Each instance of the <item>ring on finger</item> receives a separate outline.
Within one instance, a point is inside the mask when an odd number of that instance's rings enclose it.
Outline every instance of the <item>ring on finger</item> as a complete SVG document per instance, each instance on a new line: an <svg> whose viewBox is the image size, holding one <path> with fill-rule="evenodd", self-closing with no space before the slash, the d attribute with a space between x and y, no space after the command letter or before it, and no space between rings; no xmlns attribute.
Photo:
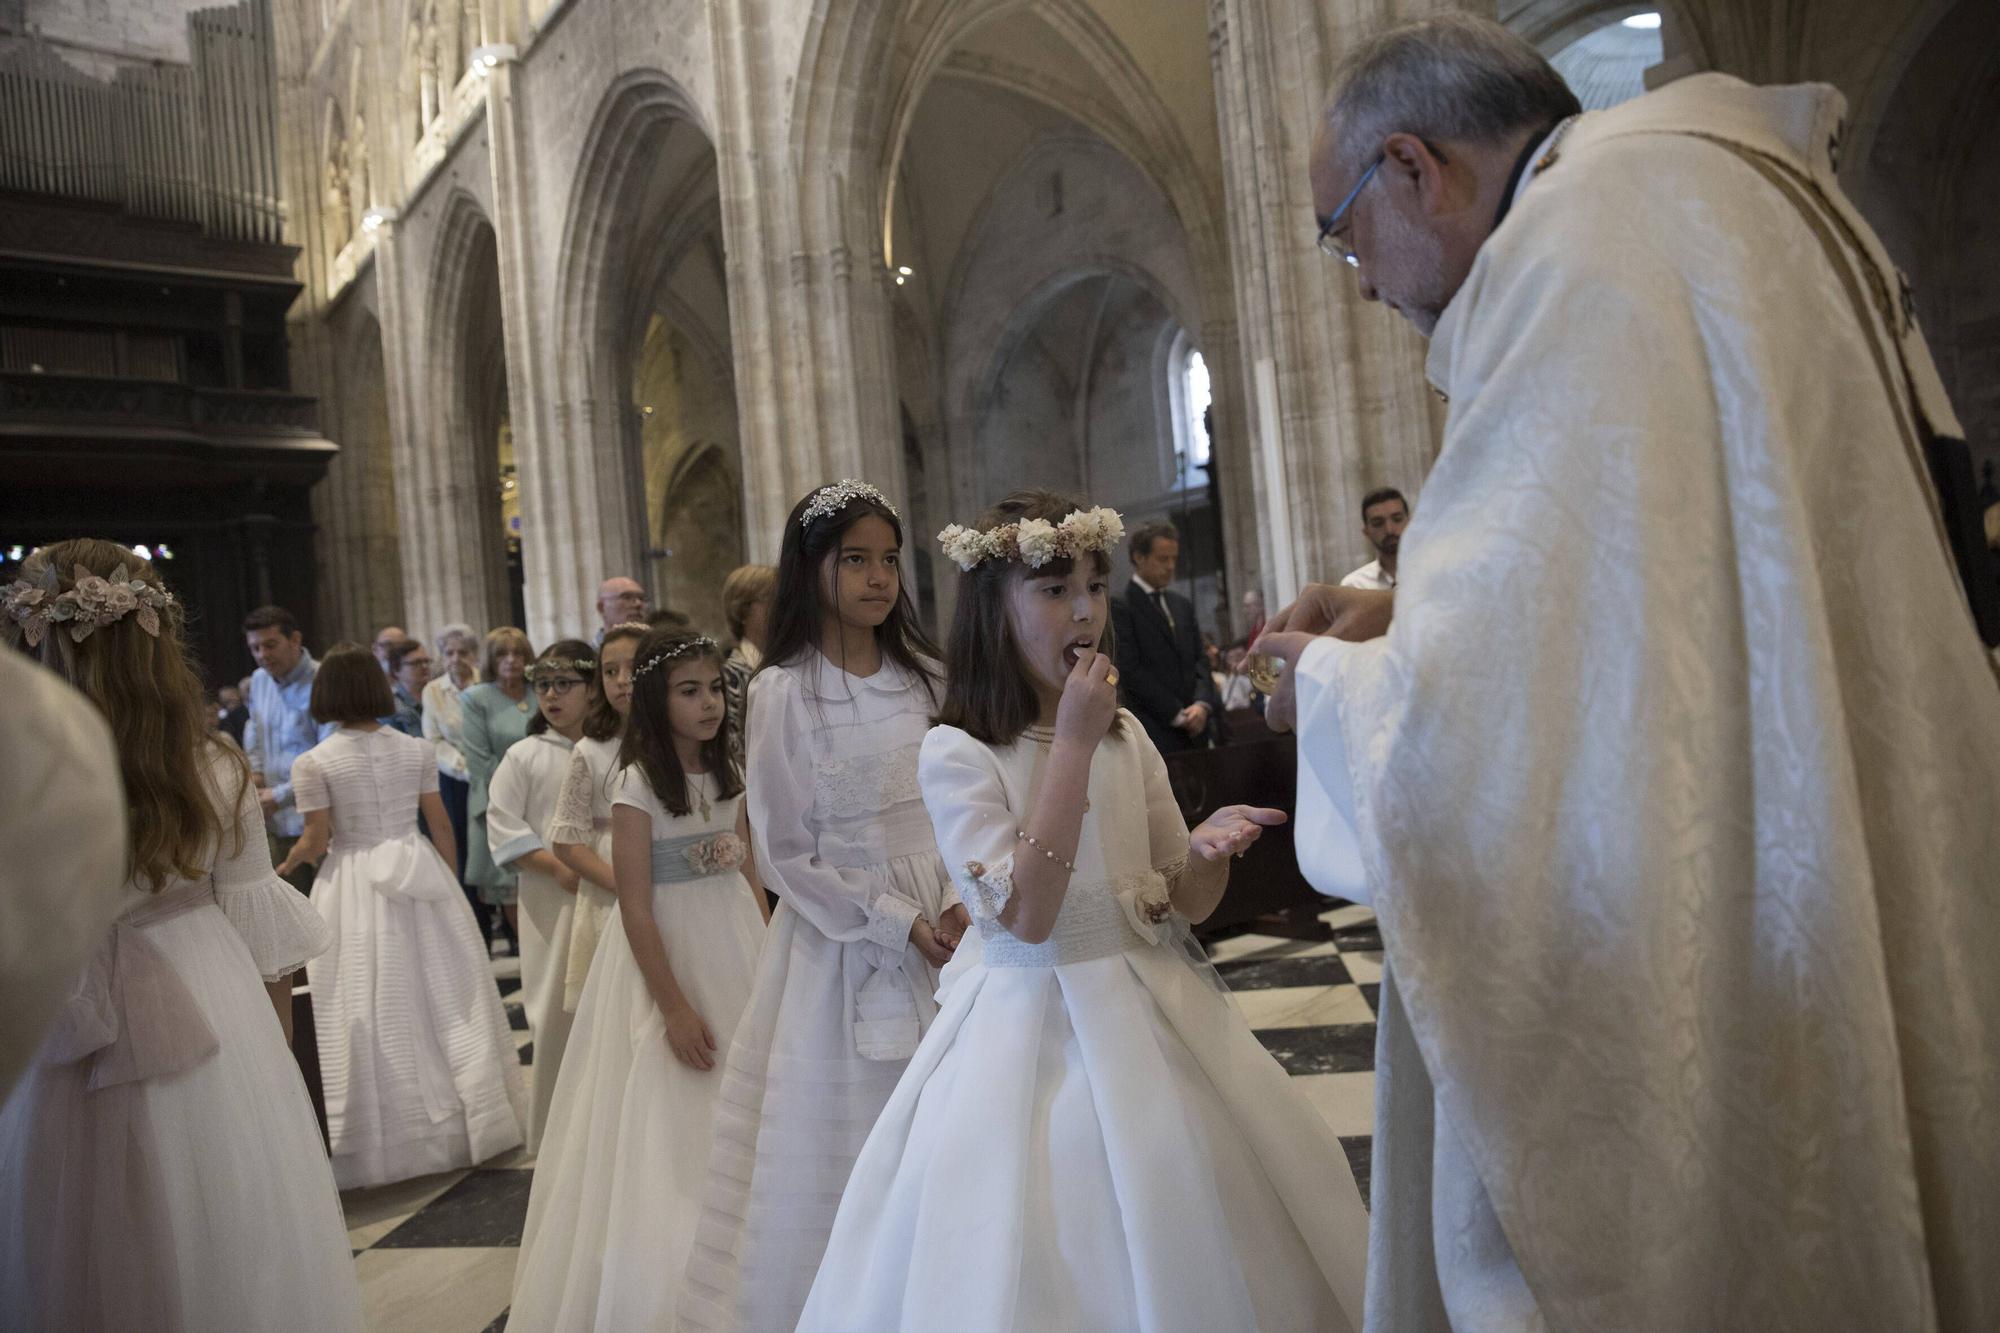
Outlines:
<svg viewBox="0 0 2000 1333"><path fill-rule="evenodd" d="M1119 673L1115 668L1108 671L1105 680L1108 685L1117 686L1119 679Z"/></svg>

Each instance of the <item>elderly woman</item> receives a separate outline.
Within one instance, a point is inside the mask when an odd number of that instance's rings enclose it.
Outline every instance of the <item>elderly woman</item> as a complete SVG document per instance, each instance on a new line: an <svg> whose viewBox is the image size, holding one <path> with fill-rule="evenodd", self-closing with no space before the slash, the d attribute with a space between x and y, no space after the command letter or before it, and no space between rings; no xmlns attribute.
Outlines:
<svg viewBox="0 0 2000 1333"><path fill-rule="evenodd" d="M495 864L489 849L486 818L489 784L506 750L524 737L537 708L525 674L534 654L526 633L515 627L500 627L486 635L482 668L486 680L463 693L460 702L462 722L460 745L468 773L468 844L465 877L486 904L503 909L510 936L515 932L517 883L513 870Z"/></svg>
<svg viewBox="0 0 2000 1333"><path fill-rule="evenodd" d="M746 702L748 682L762 662L770 611L776 587L776 567L754 564L738 567L727 576L722 589L724 614L734 645L723 664L722 673L727 698L729 747L740 769L743 762L743 745L747 730Z"/></svg>
<svg viewBox="0 0 2000 1333"><path fill-rule="evenodd" d="M404 639L388 646L386 660L395 709L384 721L389 727L415 738L422 738L422 696L431 677L432 660L428 650L419 640Z"/></svg>

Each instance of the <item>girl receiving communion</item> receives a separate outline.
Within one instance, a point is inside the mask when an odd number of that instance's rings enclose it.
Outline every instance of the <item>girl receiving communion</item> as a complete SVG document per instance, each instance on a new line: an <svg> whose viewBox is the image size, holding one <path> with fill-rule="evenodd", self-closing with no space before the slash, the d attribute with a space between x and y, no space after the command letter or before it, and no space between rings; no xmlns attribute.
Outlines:
<svg viewBox="0 0 2000 1333"><path fill-rule="evenodd" d="M960 1333L1018 1330L1346 1330L1360 1328L1367 1226L1357 1189L1337 1139L1247 1027L1211 971L1190 961L1187 923L1204 919L1223 896L1230 859L1285 816L1281 811L1225 806L1190 834L1170 792L1165 765L1133 715L1117 708L1116 676L1105 646L1107 553L1123 533L1118 515L1042 491L1022 491L995 506L976 532L950 527L940 537L961 571L940 723L923 741L919 778L941 851L980 930L982 955L953 979L938 1017L878 1121L852 1173L800 1331L935 1329L943 1310Z"/></svg>
<svg viewBox="0 0 2000 1333"><path fill-rule="evenodd" d="M711 639L661 629L639 643L611 819L619 920L602 938L581 998L531 1190L509 1323L534 1330L670 1329L706 1177L720 1056L746 1004L765 921L748 851L742 780L728 754L720 651Z"/></svg>
<svg viewBox="0 0 2000 1333"><path fill-rule="evenodd" d="M863 482L845 481L813 491L796 504L784 531L765 660L749 686L748 796L761 871L780 900L759 965L754 995L727 1058L708 1200L681 1307L682 1328L790 1333L812 1281L849 1169L932 1016L938 969L948 961L967 922L941 862L917 790L917 752L935 706L936 662L901 584L901 518L878 489Z"/></svg>

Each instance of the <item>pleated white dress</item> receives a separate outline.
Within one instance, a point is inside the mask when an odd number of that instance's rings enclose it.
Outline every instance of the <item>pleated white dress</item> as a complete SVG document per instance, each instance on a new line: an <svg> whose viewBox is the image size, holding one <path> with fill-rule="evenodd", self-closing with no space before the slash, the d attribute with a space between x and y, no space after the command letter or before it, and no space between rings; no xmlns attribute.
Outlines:
<svg viewBox="0 0 2000 1333"><path fill-rule="evenodd" d="M359 1330L360 1296L335 1186L306 1090L261 981L287 975L328 945L328 931L304 897L273 874L259 805L232 765L217 760L208 779L233 832L202 879L169 883L157 895L128 884L126 910L109 932L22 1081L0 1109L0 1328L28 1333L137 1329L200 1333L223 1329ZM90 837L93 829L49 829L48 837Z"/></svg>
<svg viewBox="0 0 2000 1333"><path fill-rule="evenodd" d="M1033 733L1008 747L987 747L957 728L937 727L923 745L922 783L943 850L981 932L981 957L950 981L939 1014L855 1164L800 1333L881 1333L952 1328L957 1333L1269 1330L1273 1333L1341 1333L1361 1327L1368 1221L1338 1139L1253 1035L1227 994L1184 953L1185 919L1150 926L1138 904L1162 898L1187 859L1187 834L1159 756L1134 717L1124 712L1124 735L1106 738L1094 755L1076 871L1051 939L1031 946L1008 935L996 918L1009 896L1017 832L1049 750Z"/></svg>
<svg viewBox="0 0 2000 1333"><path fill-rule="evenodd" d="M634 959L621 919L615 917L602 937L579 1005L531 1189L509 1320L511 1329L617 1332L671 1328L706 1180L715 1101L722 1082L721 1070L698 1071L678 1061L667 1041L664 1020ZM740 867L743 850L734 833L742 797L716 800L714 779L698 774L692 780L711 802L712 815L671 816L637 770L624 770L616 802L645 811L653 818L653 915L677 982L724 1050L749 998L757 953L765 935L762 915Z"/></svg>
<svg viewBox="0 0 2000 1333"><path fill-rule="evenodd" d="M558 796L572 757L572 742L554 731L542 731L512 745L505 754L490 783L487 813L489 848L494 864L514 869L518 879L518 926L523 1006L534 1046L528 1074L529 1110L524 1130L528 1150L538 1150L571 1028L572 1014L562 1003L576 895L565 891L553 876L521 863L521 857L546 849Z"/></svg>
<svg viewBox="0 0 2000 1333"><path fill-rule="evenodd" d="M311 900L334 933L332 947L308 966L335 1178L344 1190L475 1165L522 1143L527 1102L517 1054L475 920L451 870L416 828L419 795L439 790L432 744L383 727L371 732L343 727L294 763L293 784L300 810L332 809L331 848L315 879Z"/></svg>
<svg viewBox="0 0 2000 1333"><path fill-rule="evenodd" d="M806 1298L853 1161L935 1012L936 975L907 938L918 914L935 923L956 897L938 855L917 785L917 756L933 705L917 676L886 661L871 678L852 677L811 651L802 661L763 670L750 684L747 790L760 874L780 898L759 963L754 993L728 1054L717 1117L709 1194L690 1264L679 1325L686 1330L745 1329L789 1333Z"/></svg>
<svg viewBox="0 0 2000 1333"><path fill-rule="evenodd" d="M571 748L567 771L560 787L547 841L589 846L608 865L611 861L610 816L613 797L620 779L617 758L621 743L617 736L602 740L585 737ZM591 966L607 926L616 914L616 895L586 879L580 882L573 902L562 998L565 1011L575 1013Z"/></svg>

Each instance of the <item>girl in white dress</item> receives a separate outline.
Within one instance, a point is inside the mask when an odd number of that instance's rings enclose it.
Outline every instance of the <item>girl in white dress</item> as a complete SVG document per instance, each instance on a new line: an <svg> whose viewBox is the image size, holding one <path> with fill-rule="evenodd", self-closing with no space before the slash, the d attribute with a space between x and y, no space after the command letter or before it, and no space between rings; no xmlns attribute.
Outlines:
<svg viewBox="0 0 2000 1333"><path fill-rule="evenodd" d="M328 930L304 897L273 874L255 790L240 752L214 740L184 645L182 612L148 562L112 542L76 539L33 552L4 596L8 635L90 698L110 725L130 813L130 871L124 909L0 1113L0 1328L11 1330L360 1330L360 1298L340 1206L307 1093L273 1005L289 1020L291 973L328 946ZM119 839L118 829L47 828L49 839Z"/></svg>
<svg viewBox="0 0 2000 1333"><path fill-rule="evenodd" d="M726 710L719 649L711 639L663 629L642 640L612 819L620 927L605 932L582 997L531 1190L508 1326L538 1331L670 1329L706 1176L720 1055L746 1005L764 927L763 898L748 851L741 782L722 734Z"/></svg>
<svg viewBox="0 0 2000 1333"><path fill-rule="evenodd" d="M598 693L584 722L583 735L571 750L569 766L558 795L547 839L557 859L578 876L561 1004L574 1014L605 927L617 905L610 839L612 802L618 777L617 758L624 722L630 710L633 658L639 643L652 631L645 623L629 622L614 626L605 633L598 649Z"/></svg>
<svg viewBox="0 0 2000 1333"><path fill-rule="evenodd" d="M345 643L328 652L313 683L310 706L315 721L340 723L340 730L296 760L292 783L306 827L279 874L302 862L327 858L315 880L311 900L334 933L333 947L308 966L334 1175L342 1189L372 1186L473 1165L521 1144L526 1105L516 1050L473 916L451 871L455 853L431 744L379 725L388 683L368 649ZM416 827L420 808L432 839L426 843Z"/></svg>
<svg viewBox="0 0 2000 1333"><path fill-rule="evenodd" d="M917 627L900 576L901 518L873 486L845 481L813 492L795 506L784 531L766 660L749 685L748 797L759 866L780 900L759 965L754 995L729 1052L718 1111L709 1196L680 1307L683 1330L745 1329L790 1333L816 1271L848 1171L935 1010L936 970L948 961L967 922L938 855L917 788L916 755L935 703L936 653Z"/></svg>
<svg viewBox="0 0 2000 1333"><path fill-rule="evenodd" d="M551 853L548 837L559 792L596 693L597 657L589 644L567 638L547 647L526 672L539 708L526 737L507 749L489 785L487 821L490 850L494 863L517 872L522 998L533 1046L529 1069L530 1099L524 1139L530 1152L538 1150L571 1026L571 1015L562 1002L578 876Z"/></svg>
<svg viewBox="0 0 2000 1333"><path fill-rule="evenodd" d="M1338 1139L1255 1037L1207 967L1190 965L1188 923L1208 916L1225 888L1229 861L1284 813L1225 806L1190 834L1175 804L1163 762L1134 716L1117 708L1116 673L1100 646L1107 618L1106 553L1123 531L1116 514L1033 490L1003 500L976 531L947 528L945 549L963 568L947 662L950 682L939 725L923 742L920 777L942 850L979 928L981 954L950 982L941 1011L855 1165L800 1331L884 1332L951 1327L961 1333L1021 1330L1343 1331L1360 1328L1368 1222Z"/></svg>

